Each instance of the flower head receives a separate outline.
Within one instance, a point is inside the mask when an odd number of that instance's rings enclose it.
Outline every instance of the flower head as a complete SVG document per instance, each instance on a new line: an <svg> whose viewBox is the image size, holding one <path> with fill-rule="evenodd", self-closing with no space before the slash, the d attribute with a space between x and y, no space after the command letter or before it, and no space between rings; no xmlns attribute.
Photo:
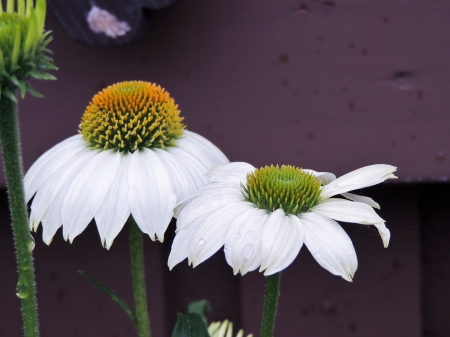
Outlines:
<svg viewBox="0 0 450 337"><path fill-rule="evenodd" d="M46 47L51 40L48 32L44 32L44 25L46 10L46 4L45 0L36 0L36 6L33 6L33 0L18 0L15 12L15 0L7 0L6 11L0 6L0 77L1 95L11 100L16 101L14 93L15 89L19 88L23 98L27 91L36 96L40 96L26 81L32 77L37 79L48 80L52 80L56 78L45 71L58 69L53 64L53 60L43 53L50 52Z"/></svg>
<svg viewBox="0 0 450 337"><path fill-rule="evenodd" d="M131 214L141 230L155 240L163 241L165 231L172 217L177 201L208 182L203 176L212 166L228 163L226 156L209 141L197 134L186 130L179 115L178 107L167 92L155 84L135 81L119 83L111 86L96 95L88 106L80 124L80 134L71 137L53 147L36 161L25 176L25 188L27 202L34 196L31 206L30 228L35 231L42 222L44 241L49 244L58 228L62 226L64 238L71 241L84 230L94 217L103 245L109 248Z"/></svg>
<svg viewBox="0 0 450 337"><path fill-rule="evenodd" d="M209 333L211 337L233 337L233 323L228 320L226 320L222 322L212 322L208 327L208 333ZM237 334L236 337L244 337L244 333L243 329L240 329ZM245 337L253 337L253 334L249 334Z"/></svg>
<svg viewBox="0 0 450 337"><path fill-rule="evenodd" d="M223 246L227 262L233 269L236 275L239 271L242 275L259 267L267 276L276 273L288 267L298 254L304 243L318 263L333 274L341 276L350 282L357 268L356 254L350 238L335 220L376 226L385 247L389 245L390 233L382 220L372 208L379 208L378 204L370 198L347 192L381 183L387 179L396 178L393 174L397 168L387 165L373 165L358 169L336 179L334 174L301 169L290 166L273 166L257 169L250 164L237 162L215 167L207 174L210 183L181 200L176 210L177 224L177 232L167 264L172 268L187 257L189 261L194 267L207 259ZM345 198L332 198L338 194Z"/></svg>

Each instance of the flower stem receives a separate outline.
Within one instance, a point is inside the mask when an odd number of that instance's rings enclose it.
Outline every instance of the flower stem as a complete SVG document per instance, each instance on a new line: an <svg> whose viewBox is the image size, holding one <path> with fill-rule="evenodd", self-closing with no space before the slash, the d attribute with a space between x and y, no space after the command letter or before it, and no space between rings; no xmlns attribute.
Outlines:
<svg viewBox="0 0 450 337"><path fill-rule="evenodd" d="M32 250L34 246L28 227L28 216L24 193L22 161L20 147L17 108L17 104L4 96L0 100L0 135L4 167L8 192L17 262L19 278L17 286L17 296L21 299L22 305L22 312L25 337L39 337L36 294L34 270L32 256Z"/></svg>
<svg viewBox="0 0 450 337"><path fill-rule="evenodd" d="M145 284L144 258L143 255L143 234L131 215L129 219L129 237L130 243L131 261L132 283L134 295L136 320L135 324L139 334L139 337L150 337L151 335L146 293Z"/></svg>
<svg viewBox="0 0 450 337"><path fill-rule="evenodd" d="M277 273L266 277L265 297L263 317L261 332L261 337L272 337L273 333L278 302L278 298L280 294L280 283L281 273Z"/></svg>

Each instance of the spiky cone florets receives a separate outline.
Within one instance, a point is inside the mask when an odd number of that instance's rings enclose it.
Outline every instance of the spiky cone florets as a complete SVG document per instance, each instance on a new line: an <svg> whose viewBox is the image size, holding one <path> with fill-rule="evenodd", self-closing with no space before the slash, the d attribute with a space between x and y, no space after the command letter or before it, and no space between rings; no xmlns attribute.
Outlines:
<svg viewBox="0 0 450 337"><path fill-rule="evenodd" d="M33 96L42 97L39 93L34 90L27 82L30 78L34 78L44 80L52 80L57 79L52 75L45 71L58 69L53 65L53 59L44 53L52 53L46 46L53 39L49 36L50 32L44 32L44 25L46 10L46 4L45 0L37 0L35 7L32 0L12 0L8 0L6 6L6 10L0 5L0 79L1 99L8 99L16 101L15 90L19 88L22 98L28 90Z"/></svg>
<svg viewBox="0 0 450 337"><path fill-rule="evenodd" d="M301 168L297 168L292 166L274 166L273 165L257 169L253 172L249 173L246 178L247 182L246 186L242 186L244 193L244 198L248 201L253 203L262 209L272 212L278 209L282 209L287 214L297 214L307 212L319 203L320 199L321 183L315 176L310 173L304 172Z"/></svg>
<svg viewBox="0 0 450 337"><path fill-rule="evenodd" d="M175 146L175 140L183 134L184 125L182 123L183 118L179 116L180 111L168 92L158 85L141 81L132 81L130 82L123 82L112 85L95 95L91 102L87 107L81 121L80 130L84 140L93 148L106 150L111 149L132 152L142 148L163 148Z"/></svg>

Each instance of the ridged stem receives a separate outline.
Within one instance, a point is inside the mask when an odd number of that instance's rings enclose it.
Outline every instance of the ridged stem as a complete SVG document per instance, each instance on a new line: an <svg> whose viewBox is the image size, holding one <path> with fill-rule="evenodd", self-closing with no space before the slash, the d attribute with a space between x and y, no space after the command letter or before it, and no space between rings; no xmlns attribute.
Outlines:
<svg viewBox="0 0 450 337"><path fill-rule="evenodd" d="M266 277L265 297L264 306L263 318L261 332L261 337L272 337L274 328L278 302L278 298L280 294L280 283L281 273L277 273Z"/></svg>
<svg viewBox="0 0 450 337"><path fill-rule="evenodd" d="M23 320L25 337L39 337L36 293L32 251L34 244L28 228L28 217L25 199L23 181L23 168L20 148L19 133L17 110L17 104L4 96L0 100L0 135L4 168L8 192L17 262L19 278L17 286L17 296L21 299Z"/></svg>
<svg viewBox="0 0 450 337"><path fill-rule="evenodd" d="M129 225L129 236L130 244L131 262L132 284L134 296L136 321L135 324L139 334L139 337L150 337L151 335L146 293L143 248L143 236L142 232L132 217L131 215L128 221Z"/></svg>

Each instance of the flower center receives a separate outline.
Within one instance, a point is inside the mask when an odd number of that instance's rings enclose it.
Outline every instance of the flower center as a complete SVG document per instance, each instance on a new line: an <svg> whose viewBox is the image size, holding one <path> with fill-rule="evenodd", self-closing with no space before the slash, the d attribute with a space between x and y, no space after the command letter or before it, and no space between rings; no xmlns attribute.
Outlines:
<svg viewBox="0 0 450 337"><path fill-rule="evenodd" d="M246 178L247 182L246 186L243 186L244 192L244 198L248 201L253 203L262 209L272 212L278 209L283 209L286 214L297 214L307 212L313 207L319 203L321 187L320 181L311 174L303 171L302 169L291 166L273 166L257 169L253 172L248 174Z"/></svg>
<svg viewBox="0 0 450 337"><path fill-rule="evenodd" d="M108 87L94 96L91 102L87 107L82 118L79 131L84 139L92 148L109 149L115 149L132 152L142 148L157 148L164 149L175 145L175 140L182 135L184 126L182 122L183 118L179 116L178 106L164 89L154 84L140 81L118 83Z"/></svg>

